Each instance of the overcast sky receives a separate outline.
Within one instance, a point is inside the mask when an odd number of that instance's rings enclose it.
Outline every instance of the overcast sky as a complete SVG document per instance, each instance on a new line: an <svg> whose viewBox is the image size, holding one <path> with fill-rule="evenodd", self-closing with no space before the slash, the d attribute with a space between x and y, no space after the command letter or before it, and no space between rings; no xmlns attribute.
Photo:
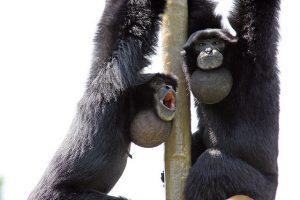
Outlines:
<svg viewBox="0 0 300 200"><path fill-rule="evenodd" d="M76 106L83 92L89 69L92 55L94 33L103 8L104 0L63 0L42 1L38 0L0 0L0 162L0 175L5 178L4 193L4 200L19 200L26 199L29 193L37 183L61 141L64 137L75 114ZM286 0L282 2L282 11L280 20L282 37L279 47L279 66L281 70L281 88L280 145L279 168L280 175L277 200L295 199L298 195L300 175L299 152L300 128L299 124L300 102L299 50L300 44L299 36L300 32L299 23L300 15L298 1ZM134 146L131 152L134 158L129 160L124 175L110 194L126 196L134 200L140 199L147 200L164 200L164 188L159 176L163 169L163 145L153 149L144 149ZM156 71L161 65L160 56L153 58ZM195 130L195 118L192 123Z"/></svg>

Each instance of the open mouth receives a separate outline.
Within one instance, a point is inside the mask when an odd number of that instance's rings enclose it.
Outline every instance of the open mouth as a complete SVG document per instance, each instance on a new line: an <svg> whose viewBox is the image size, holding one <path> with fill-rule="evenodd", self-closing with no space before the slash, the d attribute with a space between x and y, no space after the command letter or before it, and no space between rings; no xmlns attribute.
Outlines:
<svg viewBox="0 0 300 200"><path fill-rule="evenodd" d="M156 106L155 106L157 114L159 118L165 121L170 121L173 119L174 119L176 111L176 93L172 86L168 85L161 87L155 95Z"/></svg>
<svg viewBox="0 0 300 200"><path fill-rule="evenodd" d="M164 96L162 100L161 98L161 103L167 108L170 110L173 110L171 111L175 110L176 106L176 101L175 92L173 90L169 89Z"/></svg>

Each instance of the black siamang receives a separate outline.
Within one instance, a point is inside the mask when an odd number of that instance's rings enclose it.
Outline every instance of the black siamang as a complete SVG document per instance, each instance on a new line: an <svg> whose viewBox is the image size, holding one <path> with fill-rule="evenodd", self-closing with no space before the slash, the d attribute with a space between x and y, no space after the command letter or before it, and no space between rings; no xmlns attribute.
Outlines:
<svg viewBox="0 0 300 200"><path fill-rule="evenodd" d="M232 86L229 93L222 101L212 104L196 101L197 113L199 118L198 131L193 135L192 150L192 166L187 179L185 190L185 200L223 200L238 194L246 195L256 200L274 200L278 181L278 169L277 165L278 147L278 134L279 128L278 124L279 110L279 85L278 72L276 61L278 34L278 20L279 0L235 0L232 12L229 16L229 23L232 27L228 27L228 23L224 25L224 18L216 14L217 0L189 0L189 33L190 37L185 47L186 70L187 80L191 78L194 72L205 73L212 68L222 67L232 74ZM210 56L217 43L211 46L211 42L215 39L225 41L231 38L224 39L224 34L232 36L235 41L230 44L225 44L226 55L224 55L223 63L215 62L211 65L204 65L196 50L202 50L201 45L208 45L207 52ZM213 34L202 37L203 31L207 33L212 30ZM224 44L218 44L223 51ZM237 33L229 34L233 30Z"/></svg>
<svg viewBox="0 0 300 200"><path fill-rule="evenodd" d="M173 112L165 112L166 109L174 110L174 103L170 91L175 91L177 82L172 76L160 74L142 74L141 70L149 64L148 57L154 53L154 47L157 42L157 33L166 1L160 0L107 0L105 9L96 34L94 58L86 90L78 106L78 111L67 136L55 155L39 183L30 195L29 200L104 200L126 199L122 197L114 197L107 195L123 173L128 158L131 139L130 137L131 123L137 113L147 110L154 111L160 119L170 120ZM164 107L156 104L164 104Z"/></svg>

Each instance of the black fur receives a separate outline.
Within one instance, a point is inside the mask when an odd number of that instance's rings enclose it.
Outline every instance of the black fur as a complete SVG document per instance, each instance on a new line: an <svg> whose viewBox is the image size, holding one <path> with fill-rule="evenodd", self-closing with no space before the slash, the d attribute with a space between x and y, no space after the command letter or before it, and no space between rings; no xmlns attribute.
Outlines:
<svg viewBox="0 0 300 200"><path fill-rule="evenodd" d="M230 21L237 34L238 42L230 47L225 63L233 75L233 87L230 94L221 102L214 105L196 104L199 118L198 131L193 135L192 154L192 160L193 164L186 182L185 195L185 200L223 200L238 194L248 195L256 200L271 200L275 199L278 175L277 163L278 149L278 143L279 89L278 72L276 62L278 31L278 21L279 0L236 0L236 8ZM189 34L209 28L221 28L220 19L213 14L214 5L206 0L189 0ZM187 51L186 55L187 69L188 77L196 68L192 61L196 59L194 55Z"/></svg>
<svg viewBox="0 0 300 200"><path fill-rule="evenodd" d="M154 46L157 41L157 31L159 27L160 17L165 5L165 1L149 0L107 0L106 5L95 40L95 48L94 59L85 93L78 105L78 111L67 136L52 160L42 178L28 199L33 200L105 200L126 199L121 197L113 197L107 195L122 174L126 164L130 145L129 130L130 124L135 113L143 109L154 108L153 99L154 91L150 83L153 79L160 79L176 88L176 80L169 76L160 74L141 74L140 71L149 64L147 57L154 53Z"/></svg>

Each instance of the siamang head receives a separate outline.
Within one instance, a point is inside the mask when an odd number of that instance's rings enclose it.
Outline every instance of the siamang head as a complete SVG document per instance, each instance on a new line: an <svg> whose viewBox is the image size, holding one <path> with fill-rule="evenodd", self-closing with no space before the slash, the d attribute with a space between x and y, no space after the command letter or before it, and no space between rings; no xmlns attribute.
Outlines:
<svg viewBox="0 0 300 200"><path fill-rule="evenodd" d="M165 121L170 121L174 118L176 107L176 90L177 84L172 80L161 77L155 77L151 80L150 84L150 88L151 86L154 90L154 105L155 111L160 119L164 120Z"/></svg>
<svg viewBox="0 0 300 200"><path fill-rule="evenodd" d="M154 111L159 118L165 121L169 121L173 119L175 114L176 106L176 97L177 79L169 75L161 74L147 74L146 80L147 79L146 83L141 84L135 89L134 94L135 107L137 112L144 110L148 110L150 109Z"/></svg>
<svg viewBox="0 0 300 200"><path fill-rule="evenodd" d="M223 64L226 53L226 48L232 44L236 43L237 39L231 35L225 30L221 29L207 29L201 30L196 32L191 35L185 44L183 48L182 54L186 56L187 61L190 72L192 72L198 68L205 70L209 70L214 69L219 67Z"/></svg>

